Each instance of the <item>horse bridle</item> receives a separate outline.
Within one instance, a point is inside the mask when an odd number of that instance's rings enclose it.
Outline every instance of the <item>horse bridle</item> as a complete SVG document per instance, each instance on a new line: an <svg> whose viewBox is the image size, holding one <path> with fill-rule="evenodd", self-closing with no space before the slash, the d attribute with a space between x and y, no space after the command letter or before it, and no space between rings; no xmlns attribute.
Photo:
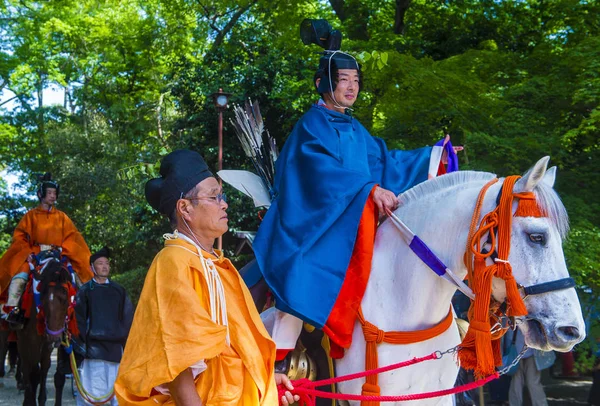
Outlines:
<svg viewBox="0 0 600 406"><path fill-rule="evenodd" d="M65 321L62 328L58 330L53 330L48 327L48 323L45 313L44 318L45 331L49 336L54 337L58 337L62 335L65 331L67 327L69 321L68 308L67 309L67 313L65 317ZM39 271L35 270L40 276L46 268L50 262L54 261L59 263L61 266L61 270L68 270L61 262L61 261L55 258L51 258L45 262L43 266ZM69 286L70 282L68 281L60 285L65 291L68 298L69 294ZM49 282L47 286L57 286L56 282ZM71 306L71 304L68 305Z"/></svg>
<svg viewBox="0 0 600 406"><path fill-rule="evenodd" d="M52 330L48 328L48 322L45 314L44 317L45 331L49 336L53 337L57 337L62 335L66 329L69 321L68 311L68 307L67 309L67 313L65 316L65 321L62 328L58 330ZM68 284L71 282L66 282L65 284L61 284L61 286L66 292L68 298L69 289ZM51 286L56 286L56 284L52 282L48 285Z"/></svg>
<svg viewBox="0 0 600 406"><path fill-rule="evenodd" d="M571 277L558 279L553 281L543 282L537 284L526 286L517 283L519 291L523 300L530 296L539 295L555 291L564 290L576 287L576 281ZM510 328L514 330L518 326L514 317L507 316L507 303L505 301L500 304L498 310L500 314L490 311L490 315L496 319L496 323L492 328L492 333L497 329L506 329ZM490 254L490 258L493 262L498 260L497 247L494 247L494 251ZM504 185L502 185L496 198L496 207L500 204L500 200ZM486 245L493 246L493 241L489 232L486 241ZM490 253L485 247L481 252ZM496 228L495 233L498 233Z"/></svg>
<svg viewBox="0 0 600 406"><path fill-rule="evenodd" d="M464 294L472 300L474 299L474 295L471 289L449 268L434 254L424 241L414 234L406 224L392 212L388 210L387 213L389 218L397 229L411 250L434 272L439 276L451 283ZM574 288L576 284L573 278L569 277L528 286L517 285L523 299L529 296L542 294L565 289ZM508 325L515 326L514 319L506 315L507 303L499 303L501 315L495 314L492 316L498 319L498 324L504 328ZM497 253L497 248L494 244L491 233L488 233L486 244L494 247L494 251L490 255L491 261L499 261ZM499 205L504 185L502 185L496 198L496 209ZM485 254L490 253L486 249ZM497 233L497 229L493 232Z"/></svg>

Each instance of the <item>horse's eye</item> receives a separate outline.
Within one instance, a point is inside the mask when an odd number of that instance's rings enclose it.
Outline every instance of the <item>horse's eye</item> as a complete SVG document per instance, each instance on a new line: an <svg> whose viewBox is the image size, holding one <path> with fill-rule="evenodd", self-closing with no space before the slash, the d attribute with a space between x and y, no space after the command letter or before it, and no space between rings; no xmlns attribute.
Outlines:
<svg viewBox="0 0 600 406"><path fill-rule="evenodd" d="M541 244L541 245L545 244L546 240L545 235L540 233L532 233L527 235L529 235L529 237L530 241L536 244Z"/></svg>

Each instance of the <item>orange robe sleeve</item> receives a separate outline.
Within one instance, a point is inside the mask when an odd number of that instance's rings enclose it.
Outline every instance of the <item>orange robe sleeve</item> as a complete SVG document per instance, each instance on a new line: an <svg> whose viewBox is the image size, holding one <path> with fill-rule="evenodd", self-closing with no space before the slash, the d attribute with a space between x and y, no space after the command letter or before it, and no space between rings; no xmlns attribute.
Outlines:
<svg viewBox="0 0 600 406"><path fill-rule="evenodd" d="M136 311L121 363L115 389L120 404L127 405L158 404L150 399L154 387L173 381L183 371L200 360L214 358L226 348L226 328L213 322L205 308L204 301L203 288L194 285L194 273L201 275L190 267L189 256L174 249L163 249L155 259L148 272ZM162 404L169 397L165 395L156 395Z"/></svg>
<svg viewBox="0 0 600 406"><path fill-rule="evenodd" d="M155 390L157 386L171 382L183 371L201 360L205 361L207 369L195 378L196 391L205 406L277 405L277 392L274 380L274 365L275 347L261 322L250 295L230 261L221 257L214 260L224 287L230 335L230 346L226 342L227 327L214 323L210 318L208 291L200 260L193 252L196 248L180 240L166 241L166 247L157 255L148 272L136 311L115 384L115 392L120 406L174 405L172 398Z"/></svg>
<svg viewBox="0 0 600 406"><path fill-rule="evenodd" d="M65 214L61 212L63 214L62 219L62 230L63 240L61 245L63 250L62 254L68 257L75 271L84 284L93 278L93 273L89 264L91 253L83 237L69 217Z"/></svg>
<svg viewBox="0 0 600 406"><path fill-rule="evenodd" d="M13 276L20 271L28 271L29 269L25 263L28 256L32 251L32 238L33 218L34 214L33 211L28 211L19 222L13 234L11 245L0 259L0 292L3 292L8 286Z"/></svg>

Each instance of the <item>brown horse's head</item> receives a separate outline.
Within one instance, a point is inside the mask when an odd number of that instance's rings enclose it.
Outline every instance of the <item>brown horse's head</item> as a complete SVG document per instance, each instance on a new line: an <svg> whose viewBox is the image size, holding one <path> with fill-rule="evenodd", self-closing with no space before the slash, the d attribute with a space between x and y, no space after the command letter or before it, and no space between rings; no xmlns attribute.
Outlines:
<svg viewBox="0 0 600 406"><path fill-rule="evenodd" d="M45 319L45 333L47 341L58 347L66 327L68 310L70 303L70 289L71 277L69 271L57 260L50 260L43 271L40 276L40 283L37 290L41 293L41 300L43 312Z"/></svg>

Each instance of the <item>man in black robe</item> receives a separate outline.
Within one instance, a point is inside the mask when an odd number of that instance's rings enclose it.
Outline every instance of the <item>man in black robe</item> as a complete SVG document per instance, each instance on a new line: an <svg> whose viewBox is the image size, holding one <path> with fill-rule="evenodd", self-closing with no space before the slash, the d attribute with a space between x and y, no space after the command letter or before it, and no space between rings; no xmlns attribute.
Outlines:
<svg viewBox="0 0 600 406"><path fill-rule="evenodd" d="M105 247L90 257L90 262L94 276L92 280L82 286L77 294L75 311L80 335L79 340L84 353L84 359L81 370L81 380L86 391L95 397L103 397L111 393L113 388L127 337L132 323L134 311L133 306L123 287L108 278L110 271L110 250ZM77 405L87 405L80 395L77 400ZM117 405L116 397L109 404Z"/></svg>

